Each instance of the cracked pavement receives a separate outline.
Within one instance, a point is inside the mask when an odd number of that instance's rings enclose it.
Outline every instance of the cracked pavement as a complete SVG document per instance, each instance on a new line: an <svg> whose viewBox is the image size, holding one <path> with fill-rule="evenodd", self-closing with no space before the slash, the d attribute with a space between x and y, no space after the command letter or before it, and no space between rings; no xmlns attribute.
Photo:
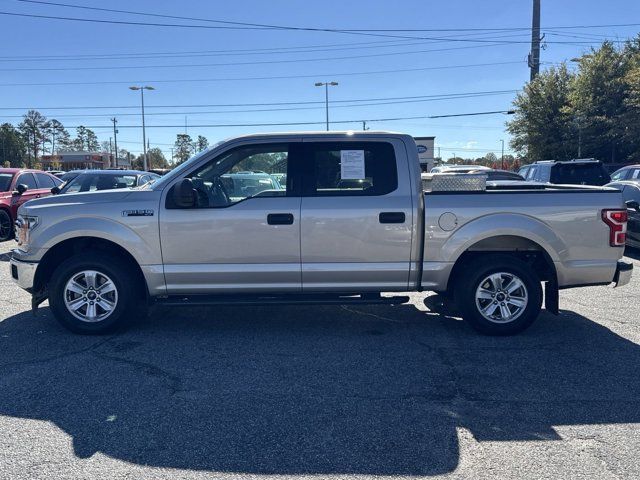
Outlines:
<svg viewBox="0 0 640 480"><path fill-rule="evenodd" d="M411 304L400 306L355 306L154 308L148 318L134 318L126 329L108 337L73 336L56 324L46 304L32 317L29 296L10 281L7 254L14 242L0 243L0 479L103 478L167 479L234 478L402 478L406 477L487 478L638 478L640 474L640 369L640 273L625 288L594 287L561 292L561 316L543 315L530 330L517 337L495 338L479 336L458 319L429 312L423 302L425 295L413 295Z"/></svg>

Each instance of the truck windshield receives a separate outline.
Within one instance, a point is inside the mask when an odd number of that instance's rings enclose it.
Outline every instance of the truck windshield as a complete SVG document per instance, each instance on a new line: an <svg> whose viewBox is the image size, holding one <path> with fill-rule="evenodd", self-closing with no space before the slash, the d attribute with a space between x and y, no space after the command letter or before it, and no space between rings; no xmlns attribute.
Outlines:
<svg viewBox="0 0 640 480"><path fill-rule="evenodd" d="M136 176L132 175L95 174L91 173L89 174L81 174L64 186L60 193L70 193L125 188L133 187L136 183Z"/></svg>
<svg viewBox="0 0 640 480"><path fill-rule="evenodd" d="M0 173L0 191L4 192L9 190L12 181L13 175L14 174L6 173Z"/></svg>

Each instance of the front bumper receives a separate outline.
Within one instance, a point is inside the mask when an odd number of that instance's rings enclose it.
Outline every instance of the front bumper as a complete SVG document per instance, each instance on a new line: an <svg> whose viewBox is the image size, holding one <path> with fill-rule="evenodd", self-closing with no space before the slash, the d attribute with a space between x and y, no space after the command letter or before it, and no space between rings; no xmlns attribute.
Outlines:
<svg viewBox="0 0 640 480"><path fill-rule="evenodd" d="M634 264L622 261L617 262L616 272L613 280L615 284L614 287L620 287L625 285L629 283L631 279L633 269L633 265Z"/></svg>
<svg viewBox="0 0 640 480"><path fill-rule="evenodd" d="M20 261L12 257L10 261L11 276L14 281L22 288L26 290L30 290L33 288L35 275L38 263L33 263Z"/></svg>

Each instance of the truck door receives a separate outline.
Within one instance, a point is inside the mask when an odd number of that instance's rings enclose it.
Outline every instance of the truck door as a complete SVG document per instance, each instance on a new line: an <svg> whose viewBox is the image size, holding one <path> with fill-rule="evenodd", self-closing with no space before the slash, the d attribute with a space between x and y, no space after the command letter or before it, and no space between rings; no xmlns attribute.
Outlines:
<svg viewBox="0 0 640 480"><path fill-rule="evenodd" d="M197 193L197 205L192 208L177 208L171 204L172 186L163 197L160 221L160 233L165 277L168 294L187 293L301 292L300 251L300 195L294 188L294 177L290 174L295 141L275 144L251 143L227 150L181 177L190 178Z"/></svg>
<svg viewBox="0 0 640 480"><path fill-rule="evenodd" d="M301 213L301 238L302 280L304 292L325 291L347 292L407 290L410 269L413 217L413 200L415 193L406 162L397 163L396 156L406 157L404 145L400 140L388 141L314 141L304 143L302 164L303 174L303 193Z"/></svg>

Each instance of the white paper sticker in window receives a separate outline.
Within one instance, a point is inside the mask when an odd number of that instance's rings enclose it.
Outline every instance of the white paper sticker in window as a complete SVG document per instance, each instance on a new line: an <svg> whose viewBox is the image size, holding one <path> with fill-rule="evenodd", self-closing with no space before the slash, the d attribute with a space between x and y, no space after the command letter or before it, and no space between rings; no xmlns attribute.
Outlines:
<svg viewBox="0 0 640 480"><path fill-rule="evenodd" d="M341 150L341 179L365 179L365 159L364 150Z"/></svg>

